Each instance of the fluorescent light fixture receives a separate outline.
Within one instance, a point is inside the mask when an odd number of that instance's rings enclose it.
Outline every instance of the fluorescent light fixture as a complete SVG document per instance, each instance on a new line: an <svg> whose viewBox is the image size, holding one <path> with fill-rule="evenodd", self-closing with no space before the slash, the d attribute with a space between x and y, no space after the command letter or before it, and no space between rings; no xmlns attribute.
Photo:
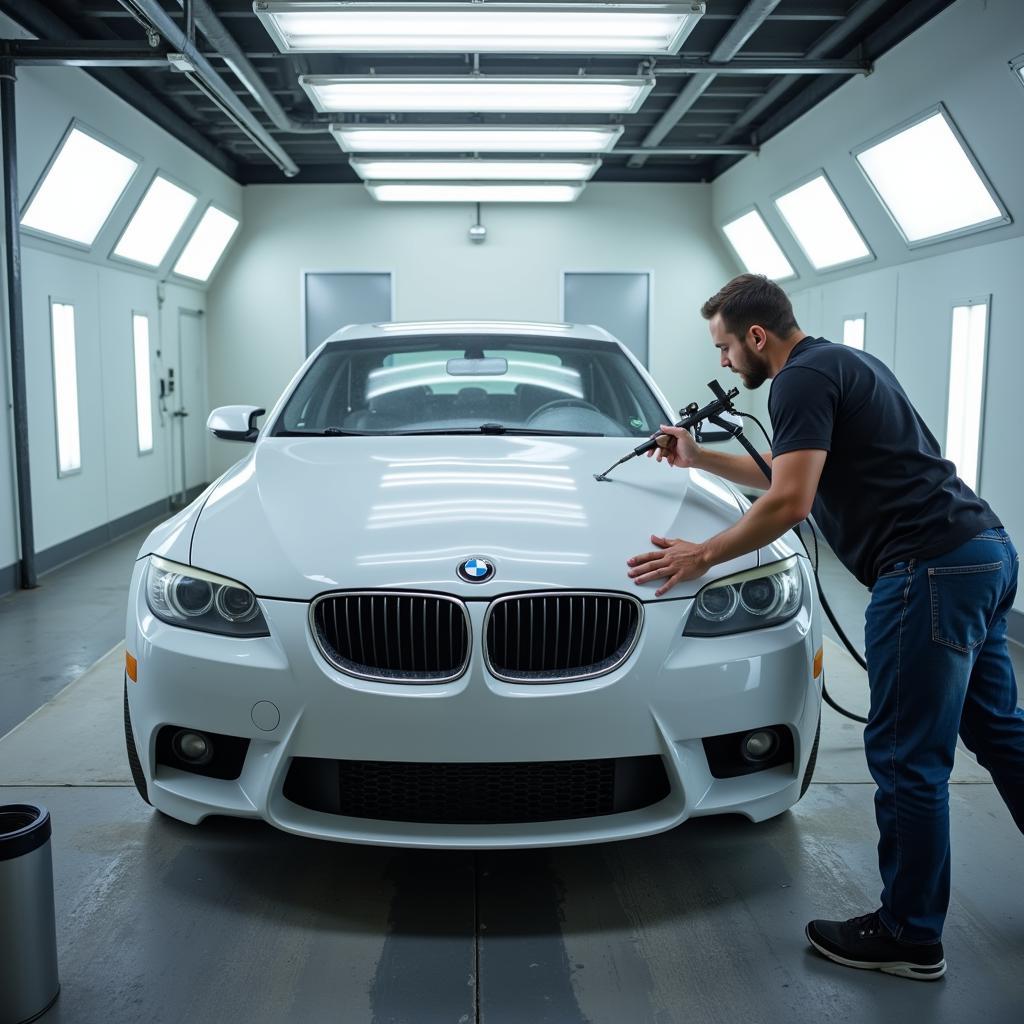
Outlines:
<svg viewBox="0 0 1024 1024"><path fill-rule="evenodd" d="M763 274L774 281L796 276L793 268L759 212L755 209L723 225L725 235L748 273Z"/></svg>
<svg viewBox="0 0 1024 1024"><path fill-rule="evenodd" d="M148 189L117 243L112 255L152 267L159 266L198 199L194 194L180 187L158 174Z"/></svg>
<svg viewBox="0 0 1024 1024"><path fill-rule="evenodd" d="M62 142L31 198L21 220L22 227L37 231L86 246L91 246L138 166L138 162L77 127L72 127Z"/></svg>
<svg viewBox="0 0 1024 1024"><path fill-rule="evenodd" d="M485 159L437 160L407 160L351 158L350 165L361 179L373 181L398 180L468 181L561 181L576 182L589 180L601 165L601 160L507 160Z"/></svg>
<svg viewBox="0 0 1024 1024"><path fill-rule="evenodd" d="M77 472L81 467L75 325L75 312L72 304L51 300L51 324L54 392L58 465L58 477Z"/></svg>
<svg viewBox="0 0 1024 1024"><path fill-rule="evenodd" d="M588 153L611 152L624 130L624 126L464 126L348 125L332 124L329 129L343 151L354 153L424 152L503 153Z"/></svg>
<svg viewBox="0 0 1024 1024"><path fill-rule="evenodd" d="M207 209L185 246L173 269L175 274L203 282L207 281L237 228L240 221L211 204Z"/></svg>
<svg viewBox="0 0 1024 1024"><path fill-rule="evenodd" d="M844 345L863 351L865 338L865 325L866 319L863 315L858 317L848 317L843 319L843 333L842 340Z"/></svg>
<svg viewBox="0 0 1024 1024"><path fill-rule="evenodd" d="M935 240L1010 221L992 190L941 107L883 139L855 152L858 163L909 245Z"/></svg>
<svg viewBox="0 0 1024 1024"><path fill-rule="evenodd" d="M824 174L820 172L808 181L776 198L775 205L815 270L820 271L872 258L871 252Z"/></svg>
<svg viewBox="0 0 1024 1024"><path fill-rule="evenodd" d="M571 202L577 199L585 187L584 183L536 182L486 182L430 183L397 181L391 182L366 182L367 191L378 201L487 203L502 202Z"/></svg>
<svg viewBox="0 0 1024 1024"><path fill-rule="evenodd" d="M444 77L301 75L298 80L316 109L322 113L345 112L576 113L636 113L654 85L654 79L649 77L614 78L590 76L535 77L448 76Z"/></svg>
<svg viewBox="0 0 1024 1024"><path fill-rule="evenodd" d="M619 4L523 2L513 3L327 3L255 2L252 8L282 52L309 52L600 53L658 55L675 55L704 12L704 3L623 3Z"/></svg>
<svg viewBox="0 0 1024 1024"><path fill-rule="evenodd" d="M132 320L137 420L138 449L141 454L153 451L152 400L150 364L150 318L143 314L133 314Z"/></svg>
<svg viewBox="0 0 1024 1024"><path fill-rule="evenodd" d="M953 312L945 456L956 465L958 475L972 490L977 490L986 365L987 301L955 306Z"/></svg>

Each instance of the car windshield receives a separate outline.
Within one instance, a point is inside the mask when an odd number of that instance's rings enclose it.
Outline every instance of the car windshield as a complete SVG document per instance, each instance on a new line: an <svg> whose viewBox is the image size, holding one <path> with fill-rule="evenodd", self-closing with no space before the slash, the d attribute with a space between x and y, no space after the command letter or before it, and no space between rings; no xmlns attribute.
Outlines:
<svg viewBox="0 0 1024 1024"><path fill-rule="evenodd" d="M272 435L321 434L383 434L428 432L535 433L645 437L655 431L665 415L648 385L619 347L600 341L540 336L429 335L332 342L322 350L288 400L274 426Z"/></svg>

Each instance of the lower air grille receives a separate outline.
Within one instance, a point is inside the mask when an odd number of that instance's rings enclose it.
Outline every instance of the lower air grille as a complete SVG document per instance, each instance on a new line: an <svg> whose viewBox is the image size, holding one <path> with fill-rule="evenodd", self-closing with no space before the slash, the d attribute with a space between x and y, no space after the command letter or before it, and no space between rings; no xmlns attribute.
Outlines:
<svg viewBox="0 0 1024 1024"><path fill-rule="evenodd" d="M654 755L611 759L541 762L484 763L425 763L365 761L293 758L284 787L284 796L295 804L315 811L373 820L446 824L482 824L523 823L595 817L639 809L654 804L669 794L670 786L660 757Z"/></svg>
<svg viewBox="0 0 1024 1024"><path fill-rule="evenodd" d="M374 591L328 595L313 602L310 615L313 635L323 656L341 671L364 678L401 682L441 682L457 678L467 667L470 651L470 637L465 607L458 600L441 596L395 592Z"/></svg>
<svg viewBox="0 0 1024 1024"><path fill-rule="evenodd" d="M628 658L638 639L642 616L642 604L634 599L613 593L577 593L556 592L528 594L496 600L490 608L486 626L486 654L490 671L499 678L514 682L560 682L589 678L612 671Z"/></svg>

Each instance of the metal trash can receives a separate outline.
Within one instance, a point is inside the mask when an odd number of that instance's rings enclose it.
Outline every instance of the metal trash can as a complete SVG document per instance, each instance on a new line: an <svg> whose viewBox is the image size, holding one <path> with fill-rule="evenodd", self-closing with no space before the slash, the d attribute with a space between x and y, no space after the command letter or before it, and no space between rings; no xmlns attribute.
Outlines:
<svg viewBox="0 0 1024 1024"><path fill-rule="evenodd" d="M47 808L32 804L0 804L0 1024L26 1024L42 1015L53 1005L59 993L51 847L51 822Z"/></svg>

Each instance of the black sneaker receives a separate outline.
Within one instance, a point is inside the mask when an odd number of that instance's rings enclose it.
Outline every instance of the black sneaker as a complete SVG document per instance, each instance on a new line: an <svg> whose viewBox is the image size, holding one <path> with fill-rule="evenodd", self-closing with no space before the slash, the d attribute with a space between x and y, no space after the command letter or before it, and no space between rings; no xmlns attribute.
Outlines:
<svg viewBox="0 0 1024 1024"><path fill-rule="evenodd" d="M925 944L897 940L883 925L877 911L844 922L820 920L811 921L806 928L807 939L816 950L833 961L851 967L877 970L902 977L924 980L938 980L946 971L942 942Z"/></svg>

